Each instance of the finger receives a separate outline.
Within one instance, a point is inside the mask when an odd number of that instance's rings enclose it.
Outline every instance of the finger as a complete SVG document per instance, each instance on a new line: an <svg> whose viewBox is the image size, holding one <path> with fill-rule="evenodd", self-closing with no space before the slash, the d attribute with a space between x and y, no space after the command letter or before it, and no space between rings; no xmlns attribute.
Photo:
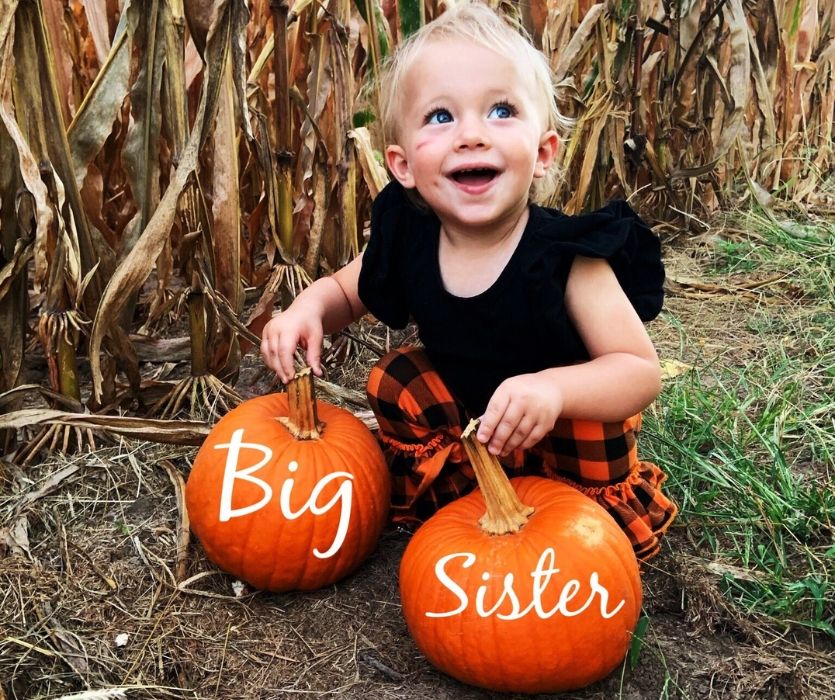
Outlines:
<svg viewBox="0 0 835 700"><path fill-rule="evenodd" d="M281 368L277 352L277 342L275 338L265 336L262 341L261 348L262 355L265 363L270 369L278 375L281 373Z"/></svg>
<svg viewBox="0 0 835 700"><path fill-rule="evenodd" d="M532 428L535 424L533 420L523 415L512 434L506 440L501 456L505 456L524 444L530 434Z"/></svg>
<svg viewBox="0 0 835 700"><path fill-rule="evenodd" d="M549 431L537 424L530 432L529 434L522 444L522 449L530 449L539 443L547 435Z"/></svg>
<svg viewBox="0 0 835 700"><path fill-rule="evenodd" d="M295 368L294 355L297 344L296 338L291 343L283 339L278 344L276 355L280 370L278 373L283 383L288 383L293 377L295 373Z"/></svg>
<svg viewBox="0 0 835 700"><path fill-rule="evenodd" d="M310 332L306 342L306 361L315 375L321 377L323 373L321 365L321 354L323 335L321 331L315 330Z"/></svg>
<svg viewBox="0 0 835 700"><path fill-rule="evenodd" d="M503 392L497 391L492 396L484 413L481 417L476 437L483 444L487 444L491 439L495 429L502 419L509 403L509 397Z"/></svg>
<svg viewBox="0 0 835 700"><path fill-rule="evenodd" d="M488 450L491 454L496 455L503 454L506 442L514 432L522 416L521 410L516 408L511 404L505 412L501 420L494 430L493 435L488 446Z"/></svg>
<svg viewBox="0 0 835 700"><path fill-rule="evenodd" d="M260 346L260 350L263 360L265 364L268 368L273 369L272 360L270 353L269 346L269 341L265 336L261 341Z"/></svg>

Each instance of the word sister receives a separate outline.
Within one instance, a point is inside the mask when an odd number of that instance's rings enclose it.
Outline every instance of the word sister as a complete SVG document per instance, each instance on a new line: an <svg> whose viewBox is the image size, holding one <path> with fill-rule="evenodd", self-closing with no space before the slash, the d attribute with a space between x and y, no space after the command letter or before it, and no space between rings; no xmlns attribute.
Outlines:
<svg viewBox="0 0 835 700"><path fill-rule="evenodd" d="M229 443L215 445L215 449L228 449L224 472L221 495L219 517L220 522L226 522L233 518L248 515L261 509L272 499L273 491L270 485L252 474L272 462L272 449L260 444L243 442L244 428L234 430ZM291 506L291 495L295 483L293 478L287 478L282 485L279 496L279 504L282 515L288 520L297 519L309 510L315 516L322 515L338 504L341 508L339 521L334 539L330 547L324 552L314 547L313 554L318 558L328 558L334 555L344 542L349 527L353 487L353 475L343 471L337 471L326 475L315 485L307 501L295 512ZM237 480L246 481L259 487L263 492L262 499L253 504L237 508L232 508L232 494ZM247 467L239 468L239 457L243 448L260 451L262 456L259 462ZM329 483L342 479L335 494L326 504L320 505L316 502ZM300 468L296 461L292 461L288 465L289 472L294 473Z"/></svg>
<svg viewBox="0 0 835 700"><path fill-rule="evenodd" d="M600 615L607 620L618 613L626 602L622 600L611 609L608 608L609 592L599 581L598 572L592 572L589 581L590 592L582 604L569 605L581 590L581 583L575 579L570 579L564 585L555 606L545 610L542 597L552 577L560 571L555 565L555 550L549 547L543 551L533 572L532 597L531 603L523 609L514 587L514 573L508 573L504 576L502 593L492 607L487 607L486 599L489 587L485 585L478 586L475 598L475 610L482 619L493 615L502 620L515 620L524 617L532 611L543 620L558 614L568 617L579 615L591 606L595 597L599 597ZM460 565L463 569L472 567L477 557L471 553L462 552L447 555L439 559L435 567L435 574L438 580L456 596L460 603L457 608L443 612L427 612L425 616L440 618L453 616L464 612L469 604L469 595L447 574L446 565L456 559L463 559ZM491 574L485 571L481 577L485 582L490 580ZM504 607L505 612L497 612Z"/></svg>

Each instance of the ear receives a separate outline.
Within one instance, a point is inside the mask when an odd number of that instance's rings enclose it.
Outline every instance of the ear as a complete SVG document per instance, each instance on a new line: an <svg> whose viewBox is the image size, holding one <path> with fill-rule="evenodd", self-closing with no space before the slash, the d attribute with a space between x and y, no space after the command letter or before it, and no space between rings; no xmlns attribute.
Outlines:
<svg viewBox="0 0 835 700"><path fill-rule="evenodd" d="M534 174L536 178L545 176L552 164L558 151L559 145L559 138L555 131L547 131L542 136L540 140L535 167Z"/></svg>
<svg viewBox="0 0 835 700"><path fill-rule="evenodd" d="M385 154L385 159L387 167L392 174L405 188L410 189L415 188L415 182L408 161L406 154L403 148L395 144L386 147Z"/></svg>

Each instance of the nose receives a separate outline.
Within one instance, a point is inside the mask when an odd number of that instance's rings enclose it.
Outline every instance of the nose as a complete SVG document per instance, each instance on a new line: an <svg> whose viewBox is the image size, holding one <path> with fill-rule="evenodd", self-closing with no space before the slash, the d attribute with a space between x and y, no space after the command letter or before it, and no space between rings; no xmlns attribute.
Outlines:
<svg viewBox="0 0 835 700"><path fill-rule="evenodd" d="M459 119L455 145L456 150L478 148L484 148L489 146L489 140L483 119L478 115L464 115Z"/></svg>

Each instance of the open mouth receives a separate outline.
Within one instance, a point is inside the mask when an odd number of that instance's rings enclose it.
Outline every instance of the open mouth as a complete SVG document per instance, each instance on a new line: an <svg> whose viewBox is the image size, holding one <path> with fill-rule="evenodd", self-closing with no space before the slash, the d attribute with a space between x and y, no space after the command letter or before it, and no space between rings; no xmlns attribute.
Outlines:
<svg viewBox="0 0 835 700"><path fill-rule="evenodd" d="M491 168L469 168L453 172L450 177L458 183L464 185L473 186L484 185L489 183L499 175L499 171Z"/></svg>

